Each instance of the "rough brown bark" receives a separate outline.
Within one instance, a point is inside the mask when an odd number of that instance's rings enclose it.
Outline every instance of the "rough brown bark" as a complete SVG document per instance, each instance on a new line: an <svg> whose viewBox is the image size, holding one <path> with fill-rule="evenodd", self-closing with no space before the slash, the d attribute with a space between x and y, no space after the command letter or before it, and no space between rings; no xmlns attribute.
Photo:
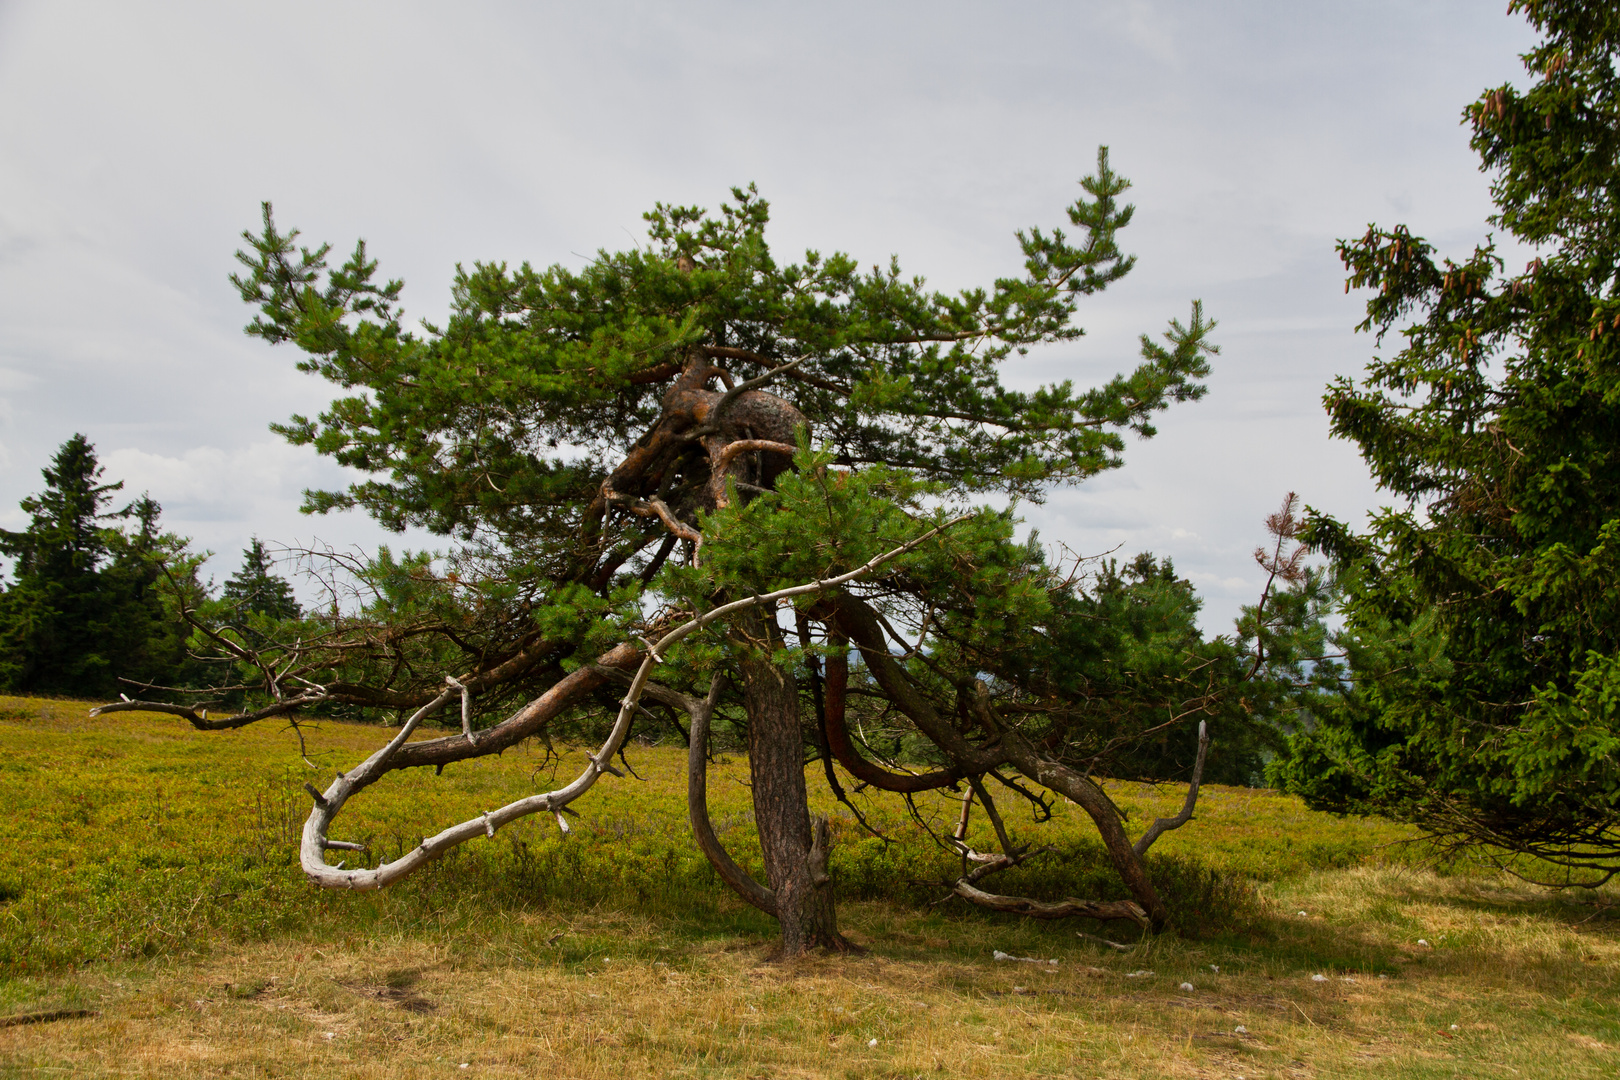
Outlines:
<svg viewBox="0 0 1620 1080"><path fill-rule="evenodd" d="M818 947L846 951L851 945L838 933L827 860L830 833L824 818L812 824L808 811L798 689L791 674L758 654L741 662L748 722L748 750L756 824L782 936L782 956L795 956ZM751 613L738 624L755 643L775 645L779 635L769 613Z"/></svg>

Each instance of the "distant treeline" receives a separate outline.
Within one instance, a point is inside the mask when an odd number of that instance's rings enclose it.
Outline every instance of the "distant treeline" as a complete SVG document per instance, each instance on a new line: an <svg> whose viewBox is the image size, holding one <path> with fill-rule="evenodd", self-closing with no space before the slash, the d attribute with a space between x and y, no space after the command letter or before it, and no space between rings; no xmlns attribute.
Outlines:
<svg viewBox="0 0 1620 1080"><path fill-rule="evenodd" d="M188 539L160 530L161 506L146 494L114 510L123 482L105 483L92 443L77 433L63 444L43 473L45 489L19 504L31 519L23 531L0 530L0 552L11 559L10 571L0 582L0 691L110 698L146 687L199 687L219 682L219 664L200 659L187 641L197 629L183 617L182 608L198 620L223 625L251 617L298 618L301 614L289 583L272 573L265 548L256 538L244 553L243 563L218 594L199 578L199 568L210 554L191 551Z"/></svg>

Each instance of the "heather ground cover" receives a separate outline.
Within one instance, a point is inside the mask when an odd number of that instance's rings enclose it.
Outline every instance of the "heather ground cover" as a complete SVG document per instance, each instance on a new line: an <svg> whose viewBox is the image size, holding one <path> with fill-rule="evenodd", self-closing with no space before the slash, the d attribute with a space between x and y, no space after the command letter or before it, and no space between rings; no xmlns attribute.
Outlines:
<svg viewBox="0 0 1620 1080"><path fill-rule="evenodd" d="M1620 944L1607 908L1615 890L1550 893L1479 867L1438 863L1399 826L1318 815L1271 791L1208 788L1195 822L1156 846L1155 876L1182 903L1176 931L1114 951L1081 933L1135 939L1117 927L1029 921L937 904L952 865L896 803L861 804L892 844L870 837L827 795L818 796L838 835L832 865L847 932L870 950L865 956L771 963L769 921L726 894L686 838L681 747L631 747L637 779L603 778L565 838L551 820L533 819L465 847L391 890L364 894L316 892L297 873L293 848L308 798L301 785L356 762L378 744L381 728L322 723L297 736L271 723L232 733L198 733L171 717L132 713L91 721L82 702L0 699L0 1022L45 1014L86 1014L0 1027L0 1075L306 1076L1010 1076L1611 1076L1620 1066ZM538 747L431 772L392 776L345 811L342 835L387 858L431 832L572 773L580 751L552 760ZM1059 850L997 880L996 889L1044 896L1119 896L1077 810L1057 802L1052 822L1016 821L1015 831ZM722 754L709 782L716 825L729 848L757 871L743 761ZM1172 809L1181 790L1115 782L1109 791L1134 820ZM926 820L954 821L955 807L944 797L920 805ZM1057 964L993 960L995 950Z"/></svg>

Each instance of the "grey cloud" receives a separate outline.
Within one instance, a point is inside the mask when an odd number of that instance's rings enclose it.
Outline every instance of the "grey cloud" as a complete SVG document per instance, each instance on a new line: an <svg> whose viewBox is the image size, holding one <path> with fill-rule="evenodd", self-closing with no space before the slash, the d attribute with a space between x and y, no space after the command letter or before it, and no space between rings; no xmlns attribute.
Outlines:
<svg viewBox="0 0 1620 1080"><path fill-rule="evenodd" d="M1205 624L1218 629L1236 612L1261 519L1290 487L1315 504L1353 517L1378 500L1353 452L1328 440L1317 399L1332 374L1358 372L1372 346L1352 334L1359 300L1344 296L1332 240L1398 217L1453 248L1482 237L1489 200L1457 116L1480 89L1520 75L1516 55L1531 43L1524 25L1474 3L1296 3L762 4L85 4L35 0L0 7L0 369L0 521L9 523L57 444L78 429L168 508L168 520L232 560L251 534L283 539L321 534L364 545L391 538L359 518L310 521L295 514L299 487L342 482L340 472L304 451L271 445L266 423L323 406L328 389L293 371L293 357L240 336L247 314L226 282L240 230L255 226L259 200L274 198L281 221L343 248L365 235L416 316L436 317L457 260L568 261L629 242L653 200L714 204L731 184L757 180L774 207L779 250L843 248L870 262L895 253L942 289L974 284L1017 267L1013 228L1056 222L1102 142L1134 182L1136 274L1081 311L1088 338L1020 361L1011 380L1100 379L1135 361L1137 340L1202 297L1223 327L1209 398L1164 415L1158 440L1130 443L1126 469L1029 512L1048 539L1168 553L1210 593Z"/></svg>

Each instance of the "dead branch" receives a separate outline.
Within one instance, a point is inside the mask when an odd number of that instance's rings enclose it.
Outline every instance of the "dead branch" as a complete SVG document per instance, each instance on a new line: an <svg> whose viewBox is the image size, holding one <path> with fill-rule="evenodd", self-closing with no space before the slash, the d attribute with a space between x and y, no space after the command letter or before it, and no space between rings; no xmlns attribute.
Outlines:
<svg viewBox="0 0 1620 1080"><path fill-rule="evenodd" d="M456 690L450 686L411 716L391 741L346 775L341 773L323 793L311 789L314 805L303 830L299 859L306 876L325 888L376 889L404 877L436 856L479 835L492 838L499 827L540 811L555 813L560 827L568 831L560 811L591 788L603 772L616 772L609 763L623 744L654 665L663 662L664 653L679 641L728 615L803 595L831 590L865 576L881 565L912 550L968 517L963 515L946 522L844 574L733 601L690 618L640 650L626 644L607 655L625 652L642 657L609 735L598 754L588 756L588 765L571 783L559 789L521 799L444 830L397 859L369 870L351 870L326 864L327 830L348 799L393 769L434 762L419 753L415 761L396 757L420 721L443 706ZM532 716L546 711L538 707L550 696L552 708L574 699L583 687L598 685L606 678L595 666L579 669L506 722L464 743L457 739L434 739L433 743L458 743L454 758L487 754L504 745L501 733L533 724ZM574 693L559 692L572 680ZM626 655L608 666L620 666Z"/></svg>
<svg viewBox="0 0 1620 1080"><path fill-rule="evenodd" d="M955 894L979 906L995 910L1039 919L1088 918L1106 921L1122 919L1132 921L1145 928L1151 927L1147 911L1133 901L1087 901L1069 897L1057 902L1043 902L1025 898L993 894L978 889L964 879L960 879L951 886Z"/></svg>
<svg viewBox="0 0 1620 1080"><path fill-rule="evenodd" d="M1163 833L1179 828L1191 820L1195 806L1210 740L1208 735L1206 721L1200 720L1198 751L1190 779L1188 791L1181 811L1173 818L1158 818L1132 847L1138 856L1143 856Z"/></svg>
<svg viewBox="0 0 1620 1080"><path fill-rule="evenodd" d="M60 1009L0 1017L0 1028L54 1022L63 1020L95 1017L100 1015L98 1011L87 1009Z"/></svg>
<svg viewBox="0 0 1620 1080"><path fill-rule="evenodd" d="M141 711L162 713L182 717L199 730L227 730L243 727L260 720L290 713L303 706L326 700L326 694L312 695L282 700L250 713L231 715L210 719L205 708L200 711L181 705L140 701L120 701L91 709L88 716L95 717L125 711Z"/></svg>
<svg viewBox="0 0 1620 1080"><path fill-rule="evenodd" d="M464 738L470 743L474 742L471 726L471 692L467 686L452 676L446 676L445 680L448 685L460 691L461 700L461 709L462 731Z"/></svg>

